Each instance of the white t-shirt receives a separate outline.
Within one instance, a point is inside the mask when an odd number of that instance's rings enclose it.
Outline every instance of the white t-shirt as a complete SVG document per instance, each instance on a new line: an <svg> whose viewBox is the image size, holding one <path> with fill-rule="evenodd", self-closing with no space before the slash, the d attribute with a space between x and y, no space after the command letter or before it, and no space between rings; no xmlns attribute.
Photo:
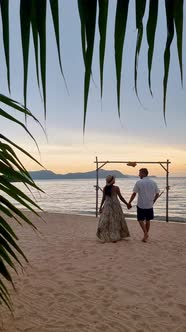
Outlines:
<svg viewBox="0 0 186 332"><path fill-rule="evenodd" d="M147 176L137 181L134 187L133 192L137 193L138 194L137 205L140 208L144 209L148 209L153 207L153 201L156 194L159 193L159 190L157 185L156 182L155 182Z"/></svg>

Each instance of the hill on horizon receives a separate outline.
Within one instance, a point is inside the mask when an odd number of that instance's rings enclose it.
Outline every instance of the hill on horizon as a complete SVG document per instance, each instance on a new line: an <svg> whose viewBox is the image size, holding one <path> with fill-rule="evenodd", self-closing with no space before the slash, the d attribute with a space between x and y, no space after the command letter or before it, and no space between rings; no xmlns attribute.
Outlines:
<svg viewBox="0 0 186 332"><path fill-rule="evenodd" d="M49 170L41 170L39 171L30 171L29 173L33 180L50 179L89 179L96 178L96 171L81 172L71 173L61 174L57 174ZM129 175L125 175L119 171L115 170L108 170L100 169L99 172L99 178L104 178L108 175L110 174L115 176L117 178L126 178L130 177Z"/></svg>

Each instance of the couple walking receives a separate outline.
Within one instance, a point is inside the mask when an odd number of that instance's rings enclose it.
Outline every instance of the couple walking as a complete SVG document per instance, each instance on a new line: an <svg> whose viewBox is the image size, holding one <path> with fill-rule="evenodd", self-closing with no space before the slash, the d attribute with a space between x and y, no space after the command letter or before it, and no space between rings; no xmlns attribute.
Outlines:
<svg viewBox="0 0 186 332"><path fill-rule="evenodd" d="M150 222L154 217L153 209L153 205L159 196L159 190L155 181L154 181L148 177L148 170L145 168L141 168L139 171L140 180L137 181L134 187L133 192L128 203L121 194L119 187L115 185L115 177L109 174L106 178L106 185L103 189L103 195L99 211L100 215L97 232L97 237L104 242L116 242L122 239L130 236L129 232L119 199L126 205L129 210L132 206L131 204L138 193L137 208L137 219L142 230L144 235L142 241L145 242L147 241L150 227Z"/></svg>

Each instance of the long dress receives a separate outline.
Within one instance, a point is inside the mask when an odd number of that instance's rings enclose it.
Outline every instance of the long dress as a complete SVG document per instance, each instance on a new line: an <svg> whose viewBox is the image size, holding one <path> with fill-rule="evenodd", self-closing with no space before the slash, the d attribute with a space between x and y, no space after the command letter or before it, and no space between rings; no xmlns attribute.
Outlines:
<svg viewBox="0 0 186 332"><path fill-rule="evenodd" d="M96 234L98 238L104 242L114 242L130 236L130 235L122 208L118 198L116 192L113 192L111 196L106 196L102 213L101 213L98 224L97 232Z"/></svg>

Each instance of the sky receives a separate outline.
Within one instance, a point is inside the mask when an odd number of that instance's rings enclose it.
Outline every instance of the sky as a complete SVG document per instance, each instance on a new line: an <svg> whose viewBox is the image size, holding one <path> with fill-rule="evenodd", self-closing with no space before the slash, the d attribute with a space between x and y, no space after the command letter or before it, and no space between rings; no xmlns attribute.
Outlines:
<svg viewBox="0 0 186 332"><path fill-rule="evenodd" d="M29 63L28 96L28 107L40 121L46 130L47 138L39 126L34 121L28 120L28 128L37 140L40 152L38 152L36 145L24 131L8 121L0 120L0 131L34 156L47 169L57 173L80 172L94 170L96 155L100 161L114 160L119 161L171 161L170 170L170 176L186 176L186 117L185 106L186 102L185 81L185 56L186 52L185 37L185 23L184 21L183 52L183 88L181 83L175 39L171 47L171 59L167 93L166 124L163 115L163 90L162 86L163 78L163 57L166 38L166 26L164 1L160 1L160 11L156 35L152 74L152 81L153 99L150 94L148 86L147 59L147 47L145 29L143 43L139 58L138 87L140 102L137 98L134 89L134 62L137 33L135 23L134 1L130 1L125 43L123 53L122 80L121 85L121 110L120 119L118 116L114 56L114 27L115 1L109 1L108 24L104 71L104 80L103 99L100 98L99 58L99 36L97 28L96 34L92 70L93 76L91 80L85 133L83 136L83 108L84 98L83 94L84 74L84 68L81 45L80 22L78 12L77 1L73 0L59 1L60 9L60 36L62 64L68 90L65 86L64 80L60 72L50 10L48 5L47 24L47 115L45 121L43 103L37 84L32 39L31 44ZM11 92L11 98L23 103L23 78L21 44L20 36L18 0L10 0L10 10ZM3 48L1 40L0 45L0 61L1 93L8 94ZM126 174L138 175L139 164L134 169L123 164L111 164L105 169L117 169ZM18 152L19 156L28 170L38 170L42 168ZM150 174L164 176L165 172L160 165L151 165L147 163ZM12 115L17 116L16 111L12 111ZM186 7L184 3L184 15L186 11ZM143 21L146 22L147 12Z"/></svg>

